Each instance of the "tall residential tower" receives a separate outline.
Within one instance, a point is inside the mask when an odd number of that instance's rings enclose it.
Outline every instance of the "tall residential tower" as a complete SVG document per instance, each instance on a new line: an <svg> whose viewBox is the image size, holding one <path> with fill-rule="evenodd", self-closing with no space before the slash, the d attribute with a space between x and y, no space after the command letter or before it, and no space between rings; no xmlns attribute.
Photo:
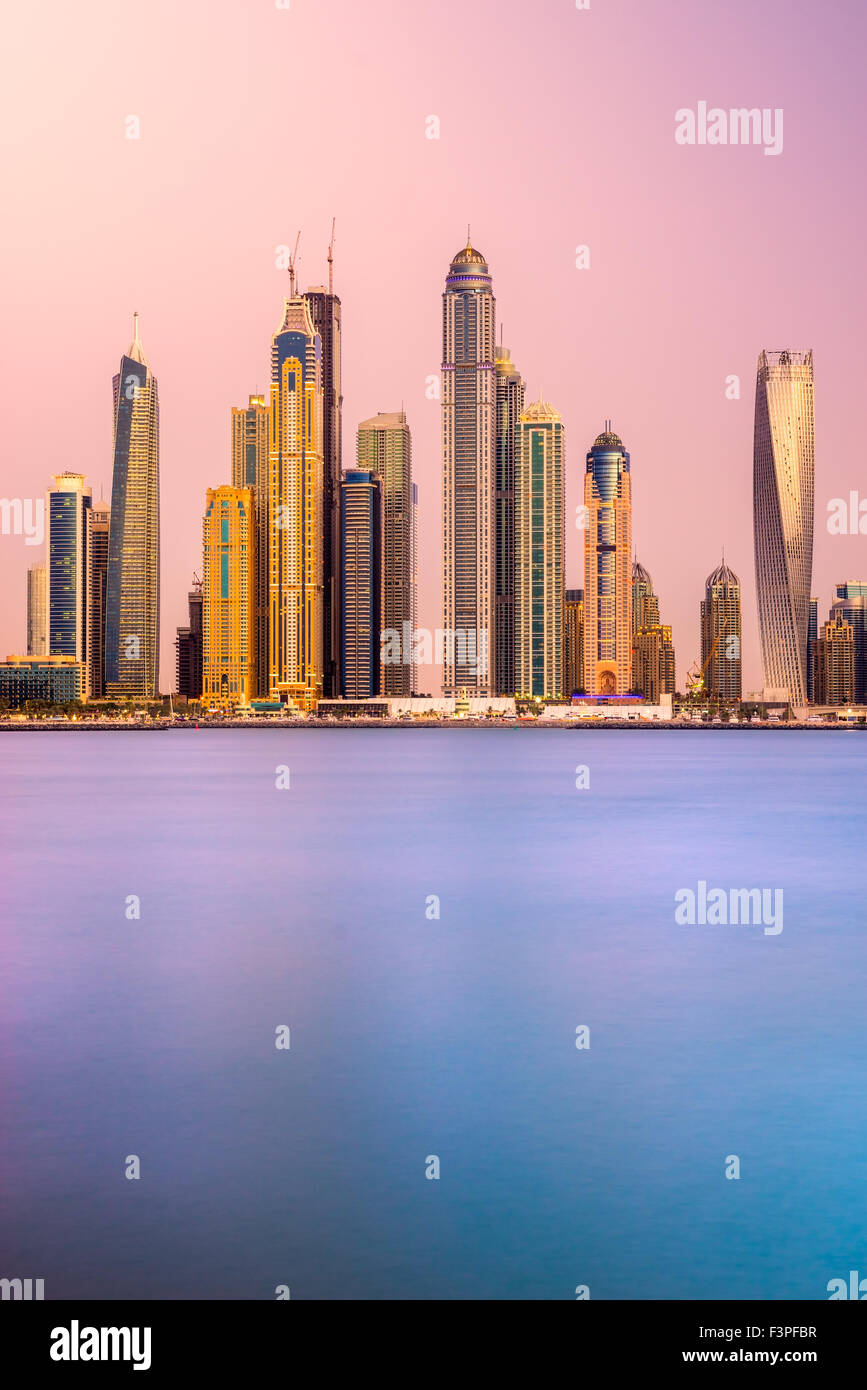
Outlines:
<svg viewBox="0 0 867 1390"><path fill-rule="evenodd" d="M160 567L159 468L159 410L157 382L143 354L137 313L134 317L134 338L113 381L114 419L114 453L105 618L105 688L107 696L155 698L159 693Z"/></svg>
<svg viewBox="0 0 867 1390"><path fill-rule="evenodd" d="M413 619L412 592L412 542L413 518L411 467L411 438L404 411L380 414L360 423L357 434L357 465L359 470L369 470L381 478L382 556L381 631L398 633L402 648L412 649L411 631ZM412 689L412 663L408 660L399 663L385 663L380 673L379 693L385 696L410 696ZM383 639L378 631L376 638L378 645Z"/></svg>
<svg viewBox="0 0 867 1390"><path fill-rule="evenodd" d="M323 573L324 516L322 431L323 401L321 362L321 341L314 327L307 298L293 293L284 303L283 320L272 341L271 364L269 496L269 614L268 637L270 697L308 711L314 708L323 692Z"/></svg>
<svg viewBox="0 0 867 1390"><path fill-rule="evenodd" d="M443 588L446 641L442 686L445 696L458 695L464 688L471 697L492 693L493 630L495 594L495 454L496 432L495 306L488 264L469 241L451 262L443 296L442 411L443 481Z"/></svg>
<svg viewBox="0 0 867 1390"><path fill-rule="evenodd" d="M514 694L551 699L563 696L562 660L565 552L564 517L564 428L558 411L540 399L525 408L518 423L515 454L514 487L515 578L514 583Z"/></svg>
<svg viewBox="0 0 867 1390"><path fill-rule="evenodd" d="M632 512L630 458L619 436L612 432L609 421L586 455L585 500L589 521L585 537L584 678L587 692L592 695L622 695L630 692L632 659Z"/></svg>
<svg viewBox="0 0 867 1390"><path fill-rule="evenodd" d="M777 352L762 351L758 360L755 406L753 504L756 584L764 684L766 689L786 690L791 704L804 705L807 694L807 644L812 565L814 499L814 395L812 350L805 353L786 350Z"/></svg>

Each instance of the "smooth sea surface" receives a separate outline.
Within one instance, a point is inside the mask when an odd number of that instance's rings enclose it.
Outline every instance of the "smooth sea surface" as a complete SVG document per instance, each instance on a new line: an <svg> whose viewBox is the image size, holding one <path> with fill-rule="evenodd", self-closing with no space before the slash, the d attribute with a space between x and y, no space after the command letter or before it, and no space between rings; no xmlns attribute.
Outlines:
<svg viewBox="0 0 867 1390"><path fill-rule="evenodd" d="M280 1284L296 1299L572 1299L583 1284L594 1298L827 1299L827 1281L867 1267L867 929L865 921L867 738L857 731L265 730L0 734L0 1277L44 1278L47 1298L273 1299ZM761 926L678 925L674 894L707 885L784 890L783 932L767 936ZM576 766L589 766L590 788L576 789ZM129 1155L140 1158L140 1180L124 1176ZM279 1026L290 1027L289 1050L274 1047ZM590 1048L575 1048L578 1026L590 1028ZM740 1179L725 1178L729 1155L740 1159ZM130 896L140 898L140 919L127 918ZM279 767L289 767L289 789L276 788ZM424 1176L435 1154L441 1177Z"/></svg>

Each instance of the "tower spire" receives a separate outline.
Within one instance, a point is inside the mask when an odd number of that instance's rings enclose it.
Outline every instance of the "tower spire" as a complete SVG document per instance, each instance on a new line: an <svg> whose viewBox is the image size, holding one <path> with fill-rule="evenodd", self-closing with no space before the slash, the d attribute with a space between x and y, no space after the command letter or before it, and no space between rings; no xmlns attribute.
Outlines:
<svg viewBox="0 0 867 1390"><path fill-rule="evenodd" d="M134 329L133 340L128 351L127 356L133 360L142 364L146 365L142 346L139 334L139 315L137 311L134 311Z"/></svg>
<svg viewBox="0 0 867 1390"><path fill-rule="evenodd" d="M328 252L328 289L329 295L333 294L333 251L335 240L335 232L336 216L332 220L332 232Z"/></svg>

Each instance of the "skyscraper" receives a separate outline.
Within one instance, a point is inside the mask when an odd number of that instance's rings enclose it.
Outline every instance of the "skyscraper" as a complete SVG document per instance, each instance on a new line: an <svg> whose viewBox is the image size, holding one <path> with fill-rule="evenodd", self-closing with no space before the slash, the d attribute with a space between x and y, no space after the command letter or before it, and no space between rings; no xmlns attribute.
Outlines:
<svg viewBox="0 0 867 1390"><path fill-rule="evenodd" d="M71 656L76 661L85 662L87 658L86 598L87 590L87 513L91 506L91 489L85 485L85 475L68 472L55 475L46 500L47 607L48 654Z"/></svg>
<svg viewBox="0 0 867 1390"><path fill-rule="evenodd" d="M412 543L411 547L412 563L412 606L411 621L414 633L418 623L418 587L419 565L418 530L418 485L413 481L412 486ZM417 689L416 678L416 667L414 663L411 668L411 691L414 695Z"/></svg>
<svg viewBox="0 0 867 1390"><path fill-rule="evenodd" d="M563 693L568 698L585 689L584 672L584 591L580 589L565 590L563 625Z"/></svg>
<svg viewBox="0 0 867 1390"><path fill-rule="evenodd" d="M271 374L269 511L269 696L308 711L314 708L323 692L323 498L323 491L321 339L315 331L307 298L293 293L285 302L282 323L272 339Z"/></svg>
<svg viewBox="0 0 867 1390"><path fill-rule="evenodd" d="M254 489L257 557L256 596L256 668L257 694L268 694L269 671L268 656L268 568L269 438L269 408L263 395L250 395L247 407L232 407L232 485L236 488L248 487Z"/></svg>
<svg viewBox="0 0 867 1390"><path fill-rule="evenodd" d="M226 708L247 704L256 696L256 515L253 489L227 486L207 490L203 532L202 620L203 624L203 699Z"/></svg>
<svg viewBox="0 0 867 1390"><path fill-rule="evenodd" d="M198 699L202 696L203 671L203 583L194 575L192 590L188 594L188 625L177 629L176 647L177 661L177 692L189 699Z"/></svg>
<svg viewBox="0 0 867 1390"><path fill-rule="evenodd" d="M494 668L492 673L494 690L501 695L514 695L515 687L515 458L518 423L524 409L524 382L511 360L509 349L499 345L495 356L496 388L495 550Z"/></svg>
<svg viewBox="0 0 867 1390"><path fill-rule="evenodd" d="M514 500L515 573L514 588L514 666L515 694L557 699L563 692L562 660L565 553L564 514L564 428L558 411L540 399L523 410L518 424L515 455Z"/></svg>
<svg viewBox="0 0 867 1390"><path fill-rule="evenodd" d="M833 621L839 612L843 619L853 627L854 658L854 684L851 701L860 704L867 704L867 581L847 581L836 585L836 598L831 608L830 617Z"/></svg>
<svg viewBox="0 0 867 1390"><path fill-rule="evenodd" d="M632 673L632 683L634 690L642 695L649 704L659 704L661 695L675 693L675 655L670 626L657 623L638 628L633 638Z"/></svg>
<svg viewBox="0 0 867 1390"><path fill-rule="evenodd" d="M812 703L815 697L815 644L818 637L818 598L812 596L809 603L808 622L807 663L807 700Z"/></svg>
<svg viewBox="0 0 867 1390"><path fill-rule="evenodd" d="M98 501L92 505L87 513L86 614L87 646L87 691L89 698L103 698L105 694L105 637L107 574L110 536L110 506Z"/></svg>
<svg viewBox="0 0 867 1390"><path fill-rule="evenodd" d="M823 627L816 642L815 687L815 702L819 705L844 705L854 702L855 674L855 644L853 627L838 609Z"/></svg>
<svg viewBox="0 0 867 1390"><path fill-rule="evenodd" d="M491 665L495 586L495 503L494 498L496 423L495 348L495 304L488 264L469 242L452 260L443 293L443 361L442 439L443 449L443 576L445 647L443 677L444 695L457 695L465 688L468 695L483 696L492 692Z"/></svg>
<svg viewBox="0 0 867 1390"><path fill-rule="evenodd" d="M633 634L643 627L655 626L660 623L659 601L654 592L651 576L644 566L635 560L632 569L632 622Z"/></svg>
<svg viewBox="0 0 867 1390"><path fill-rule="evenodd" d="M791 704L804 704L807 692L807 636L812 567L814 495L814 395L812 350L805 353L786 351L761 353L758 360L754 434L754 530L757 601L765 689L787 690Z"/></svg>
<svg viewBox="0 0 867 1390"><path fill-rule="evenodd" d="M394 670L410 671L402 641L382 640L381 633L388 628L382 617L382 560L383 554L382 477L371 469L360 468L346 472L341 487L341 518L342 594L341 687L346 698L369 698L381 693L381 678ZM383 650L393 658L389 664L380 663ZM396 630L402 640L402 628Z"/></svg>
<svg viewBox="0 0 867 1390"><path fill-rule="evenodd" d="M320 337L323 402L322 431L323 477L323 598L322 609L323 631L323 694L334 696L339 695L340 673L340 623L339 604L341 577L339 546L340 522L340 490L342 471L342 406L341 301L333 291L333 230L328 256L328 287L314 287L305 292L314 330Z"/></svg>
<svg viewBox="0 0 867 1390"><path fill-rule="evenodd" d="M632 567L632 667L631 682L632 690L643 695L647 703L658 704L661 695L675 693L675 657L671 627L661 623L659 601L655 593L651 576L644 566L636 560Z"/></svg>
<svg viewBox="0 0 867 1390"><path fill-rule="evenodd" d="M381 617L382 630L399 632L402 646L411 646L412 610L412 525L411 438L404 411L380 414L360 423L357 434L357 469L374 471L381 480L382 548L381 582L382 586ZM410 696L412 686L410 661L385 664L380 672L379 693L385 696Z"/></svg>
<svg viewBox="0 0 867 1390"><path fill-rule="evenodd" d="M137 313L134 317L134 338L113 381L114 419L114 452L106 600L105 687L108 696L156 698L159 694L160 561L159 470L159 415L158 384L142 351Z"/></svg>
<svg viewBox="0 0 867 1390"><path fill-rule="evenodd" d="M585 599L584 678L588 694L617 695L630 693L632 645L632 516L630 458L621 441L606 421L606 428L596 439L586 457L585 502L589 518L589 527L585 534Z"/></svg>
<svg viewBox="0 0 867 1390"><path fill-rule="evenodd" d="M32 656L47 655L47 631L46 627L47 617L47 572L45 564L37 564L29 568L27 578L27 655Z"/></svg>
<svg viewBox="0 0 867 1390"><path fill-rule="evenodd" d="M740 581L724 560L708 577L705 584L705 595L700 608L701 642L701 669L704 674L704 689L713 701L740 701L742 694L741 606Z"/></svg>

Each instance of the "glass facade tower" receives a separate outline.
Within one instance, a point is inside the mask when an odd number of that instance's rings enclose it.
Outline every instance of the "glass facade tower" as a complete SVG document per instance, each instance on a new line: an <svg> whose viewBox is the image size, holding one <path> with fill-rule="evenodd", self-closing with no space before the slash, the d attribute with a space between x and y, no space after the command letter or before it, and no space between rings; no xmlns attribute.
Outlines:
<svg viewBox="0 0 867 1390"><path fill-rule="evenodd" d="M134 318L134 339L113 380L114 418L114 453L106 594L105 645L105 687L108 697L156 698L159 692L160 579L159 450L159 415L158 384L142 352L137 313Z"/></svg>
<svg viewBox="0 0 867 1390"><path fill-rule="evenodd" d="M814 389L812 352L762 352L758 360L754 430L754 534L757 599L764 683L766 690L787 691L791 704L804 705L807 695L807 644L812 565L814 504Z"/></svg>

